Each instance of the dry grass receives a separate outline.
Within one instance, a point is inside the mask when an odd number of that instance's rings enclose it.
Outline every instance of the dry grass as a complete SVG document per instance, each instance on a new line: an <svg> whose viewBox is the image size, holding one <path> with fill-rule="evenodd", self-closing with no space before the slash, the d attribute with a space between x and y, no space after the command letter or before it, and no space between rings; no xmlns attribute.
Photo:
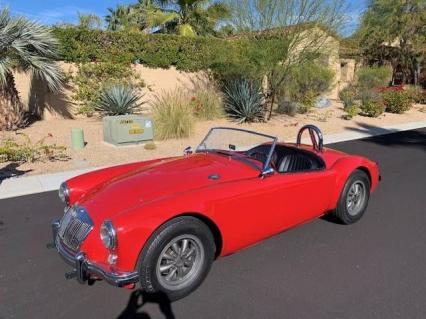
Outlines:
<svg viewBox="0 0 426 319"><path fill-rule="evenodd" d="M182 138L190 136L193 130L194 124L193 110L192 110L188 100L188 96L180 90L176 89L171 91L165 91L160 94L155 96L152 105L153 115L155 126L155 137L158 139L163 140L175 138Z"/></svg>

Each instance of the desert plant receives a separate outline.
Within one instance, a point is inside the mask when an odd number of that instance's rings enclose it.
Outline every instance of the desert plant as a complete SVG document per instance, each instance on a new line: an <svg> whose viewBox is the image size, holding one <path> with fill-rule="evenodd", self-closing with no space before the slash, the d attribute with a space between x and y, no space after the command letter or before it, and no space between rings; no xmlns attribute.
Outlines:
<svg viewBox="0 0 426 319"><path fill-rule="evenodd" d="M96 110L101 94L105 88L108 88L118 84L132 86L135 88L139 88L144 86L144 82L134 73L132 71L130 63L98 62L100 63L85 63L79 64L76 74L71 77L71 82L73 85L73 98L78 104L78 113L88 116L92 116Z"/></svg>
<svg viewBox="0 0 426 319"><path fill-rule="evenodd" d="M381 95L387 112L400 114L403 113L408 110L412 107L412 99L410 95L406 92L404 91L389 91L391 90L381 93Z"/></svg>
<svg viewBox="0 0 426 319"><path fill-rule="evenodd" d="M286 114L290 116L295 116L298 112L300 106L297 102L293 102L284 100L281 100L280 102L279 100L277 112L282 114Z"/></svg>
<svg viewBox="0 0 426 319"><path fill-rule="evenodd" d="M14 115L15 121L20 118L24 118L19 115L22 108L15 85L15 81L13 71L17 70L32 74L32 75L46 82L48 86L52 91L56 91L60 89L62 84L62 75L59 68L55 62L57 55L57 42L51 33L48 27L43 26L37 22L31 21L23 17L12 17L7 9L2 9L0 13L0 100L4 107L11 109L2 111L11 114L18 109L18 114ZM13 125L22 126L25 122L17 123Z"/></svg>
<svg viewBox="0 0 426 319"><path fill-rule="evenodd" d="M285 84L284 89L290 100L292 101L301 103L304 107L299 109L306 112L309 108L313 107L318 96L329 88L332 82L333 76L333 71L326 67L314 62L307 62L291 69L288 76L288 83Z"/></svg>
<svg viewBox="0 0 426 319"><path fill-rule="evenodd" d="M377 87L384 86L388 85L391 79L392 75L392 70L388 67L361 67L356 73L358 79L357 84L361 89L372 89Z"/></svg>
<svg viewBox="0 0 426 319"><path fill-rule="evenodd" d="M360 110L358 106L353 104L351 106L345 107L344 111L347 113L342 116L344 120L350 120L359 114Z"/></svg>
<svg viewBox="0 0 426 319"><path fill-rule="evenodd" d="M257 83L242 79L234 80L227 83L224 88L224 105L225 111L229 117L239 123L248 122L256 122L264 120L264 109L262 105L262 100L263 96L260 87Z"/></svg>
<svg viewBox="0 0 426 319"><path fill-rule="evenodd" d="M141 110L141 106L145 103L141 101L142 96L136 92L132 86L125 84L117 84L106 88L101 91L98 103L95 109L100 113L105 116L111 116L131 114L136 113Z"/></svg>
<svg viewBox="0 0 426 319"><path fill-rule="evenodd" d="M172 91L164 91L160 94L155 96L152 105L154 122L155 124L155 132L156 138L162 139L179 138L187 137L192 133L194 122L193 112L190 106L188 96L179 90L176 89Z"/></svg>
<svg viewBox="0 0 426 319"><path fill-rule="evenodd" d="M68 158L65 152L66 148L63 146L59 146L55 144L47 144L45 139L52 137L50 134L34 143L30 139L25 133L18 133L16 134L22 137L20 141L11 137L1 141L0 144L0 162L18 162L22 163L27 162L46 161L46 160L50 161L67 160Z"/></svg>
<svg viewBox="0 0 426 319"><path fill-rule="evenodd" d="M191 105L197 117L204 120L211 120L219 117L223 114L223 110L222 99L220 95L214 87L209 87L204 89L198 89L191 98Z"/></svg>
<svg viewBox="0 0 426 319"><path fill-rule="evenodd" d="M363 101L360 108L362 113L362 115L370 117L377 117L384 113L385 111L385 106L382 100L378 98L370 98L372 99L367 99Z"/></svg>
<svg viewBox="0 0 426 319"><path fill-rule="evenodd" d="M425 90L418 86L410 86L412 85L406 87L407 94L408 93L411 97L413 102L415 103L422 104L426 104L426 90Z"/></svg>
<svg viewBox="0 0 426 319"><path fill-rule="evenodd" d="M357 94L356 89L354 86L350 85L346 87L339 92L339 98L342 102L345 109L353 106L354 105Z"/></svg>

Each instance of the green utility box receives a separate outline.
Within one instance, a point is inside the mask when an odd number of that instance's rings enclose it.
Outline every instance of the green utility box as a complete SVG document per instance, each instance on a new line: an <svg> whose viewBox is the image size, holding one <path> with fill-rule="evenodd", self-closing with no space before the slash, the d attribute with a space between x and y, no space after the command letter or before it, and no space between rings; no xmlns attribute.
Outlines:
<svg viewBox="0 0 426 319"><path fill-rule="evenodd" d="M151 119L136 115L123 115L121 116L108 116L103 118L103 125L104 141L116 145L123 145L134 144L146 141L153 140L153 123Z"/></svg>

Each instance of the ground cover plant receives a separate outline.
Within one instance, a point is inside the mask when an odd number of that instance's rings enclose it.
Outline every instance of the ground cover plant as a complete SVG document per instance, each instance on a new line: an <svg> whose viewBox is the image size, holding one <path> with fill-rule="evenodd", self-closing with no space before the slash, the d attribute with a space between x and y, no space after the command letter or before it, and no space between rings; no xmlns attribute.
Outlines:
<svg viewBox="0 0 426 319"><path fill-rule="evenodd" d="M51 135L46 136L35 142L34 142L25 134L17 132L15 137L9 137L0 141L0 162L14 162L23 163L28 162L32 163L38 161L61 161L69 159L66 153L66 147L54 144L47 143L47 140L53 136Z"/></svg>

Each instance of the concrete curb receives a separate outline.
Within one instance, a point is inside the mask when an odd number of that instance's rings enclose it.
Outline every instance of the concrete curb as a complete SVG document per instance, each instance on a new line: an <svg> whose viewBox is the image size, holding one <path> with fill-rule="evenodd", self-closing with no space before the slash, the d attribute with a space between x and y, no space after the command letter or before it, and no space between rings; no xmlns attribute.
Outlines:
<svg viewBox="0 0 426 319"><path fill-rule="evenodd" d="M73 177L102 168L100 167L95 167L93 168L89 168L48 174L10 178L0 181L0 199L3 199L32 194L50 191L57 190L62 182ZM324 143L328 144L364 138L374 136L387 134L426 127L426 121L422 121L420 122L414 122L382 127L348 128L346 132L324 136ZM309 139L303 139L302 141L306 143L310 141Z"/></svg>

